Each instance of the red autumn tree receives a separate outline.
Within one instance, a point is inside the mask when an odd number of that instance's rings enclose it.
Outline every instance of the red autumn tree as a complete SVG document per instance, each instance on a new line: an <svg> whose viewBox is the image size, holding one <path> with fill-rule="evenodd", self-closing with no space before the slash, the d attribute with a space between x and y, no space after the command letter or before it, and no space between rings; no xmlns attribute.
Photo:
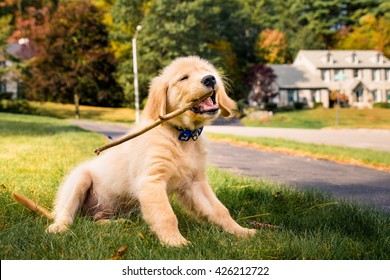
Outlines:
<svg viewBox="0 0 390 280"><path fill-rule="evenodd" d="M276 78L277 77L272 68L266 65L262 64L258 64L249 69L248 74L248 79L247 81L252 90L251 99L259 104L263 104L268 103L276 96L274 83Z"/></svg>

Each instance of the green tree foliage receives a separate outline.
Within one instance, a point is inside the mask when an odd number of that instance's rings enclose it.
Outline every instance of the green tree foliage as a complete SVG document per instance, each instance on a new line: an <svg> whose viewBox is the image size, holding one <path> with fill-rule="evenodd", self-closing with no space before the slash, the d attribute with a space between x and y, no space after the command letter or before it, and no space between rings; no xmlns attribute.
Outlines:
<svg viewBox="0 0 390 280"><path fill-rule="evenodd" d="M116 0L115 4L112 6L111 11L112 24L110 27L110 32L111 46L119 62L117 70L115 74L116 79L122 87L124 92L125 102L129 105L133 105L134 101L133 76L132 44L132 38L134 35L136 30L136 26L140 24L147 13L148 8L150 5L150 1L140 0Z"/></svg>
<svg viewBox="0 0 390 280"><path fill-rule="evenodd" d="M139 61L141 94L144 98L147 93L148 83L151 77L158 74L159 69L165 66L173 59L179 56L198 55L212 61L226 70L227 78L231 80L231 84L236 90L243 86L242 77L245 67L239 67L246 64L249 57L253 57L253 43L248 38L248 33L245 29L251 24L242 12L242 6L240 2L235 0L204 0L190 1L168 0L156 0L154 1L141 1L125 7L135 12L135 19L128 19L128 25L124 19L117 23L119 27L129 27L130 32L122 32L130 36L123 42L131 42L131 38L134 34L136 25L141 24L143 28L138 37ZM121 65L122 73L131 73L130 45L128 44L127 54L129 58L125 65ZM122 50L126 50L126 44L122 44Z"/></svg>
<svg viewBox="0 0 390 280"><path fill-rule="evenodd" d="M253 12L249 14L256 25L260 27L261 31L267 28L276 29L285 34L288 44L288 48L284 61L291 62L300 49L327 49L334 48L337 43L337 35L340 29L360 24L358 19L363 15L370 11L377 15L382 15L389 14L390 8L388 0L284 0L244 0L246 9Z"/></svg>
<svg viewBox="0 0 390 280"><path fill-rule="evenodd" d="M85 1L61 0L0 0L0 16L12 15L11 24L15 30L12 39L17 40L21 35L29 37L31 42L40 46L40 54L32 63L36 71L38 61L43 62L41 72L47 72L58 87L50 86L44 81L40 85L46 85L38 91L38 86L31 93L35 96L57 100L71 100L74 91L83 92L80 102L95 104L108 104L106 100L112 100L116 105L120 96L124 104L130 104L134 101L133 82L132 40L137 25L141 24L143 28L138 37L138 58L141 98L146 98L150 78L177 56L198 55L210 60L223 71L232 89L232 96L235 100L246 98L249 88L246 82L249 68L261 63L291 63L300 49L342 49L349 48L378 49L389 55L388 22L390 18L390 0L90 0L95 5L96 23L91 24L91 31L87 30L88 20L84 19L83 9ZM48 26L41 22L31 14L42 11L44 7L49 7L47 17L50 22ZM76 2L80 6L73 17L63 12L62 16L66 20L59 20L58 13L66 6L77 6ZM92 53L97 54L97 48L106 55L97 56L107 62L95 66L88 57L93 57ZM56 73L44 69L54 62L60 73L74 73L61 80ZM37 31L53 24L64 33L60 36L54 37L55 31ZM93 51L88 38L94 32L98 47ZM363 20L368 13L375 18L374 24ZM78 34L69 34L74 29L70 22L80 26ZM115 60L119 62L116 69L110 52L115 54ZM121 87L120 91L125 94L115 94L118 83ZM93 75L91 64L96 71ZM113 74L117 84L112 80ZM63 47L64 53L59 51Z"/></svg>
<svg viewBox="0 0 390 280"><path fill-rule="evenodd" d="M81 103L93 105L110 106L120 105L122 98L121 92L111 73L115 71L115 63L114 58L109 49L108 31L102 21L102 14L87 0L80 1L65 1L60 4L48 23L51 28L46 28L44 34L31 34L32 39L42 38L37 46L37 54L30 64L30 75L27 81L29 95L36 99L71 103L75 97L79 97Z"/></svg>

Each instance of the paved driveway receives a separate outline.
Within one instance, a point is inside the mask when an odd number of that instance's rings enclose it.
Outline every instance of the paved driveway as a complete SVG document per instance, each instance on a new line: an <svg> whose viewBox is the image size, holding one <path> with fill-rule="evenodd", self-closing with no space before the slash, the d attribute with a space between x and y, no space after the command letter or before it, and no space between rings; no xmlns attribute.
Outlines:
<svg viewBox="0 0 390 280"><path fill-rule="evenodd" d="M238 147L227 144L210 141L209 146L209 154L208 161L213 165L237 173L288 184L302 188L313 188L330 193L336 197L342 199L355 200L365 204L371 204L390 213L390 173L366 168L347 165L343 165L328 161L322 160L317 160L310 158L293 156L272 152L261 151L256 149ZM75 124L89 130L116 138L122 135L128 131L129 127L116 125L98 124L92 122L80 121L71 121ZM213 131L213 126L204 128L207 131ZM232 126L227 126L228 131L223 133L227 133L232 131ZM289 134L291 130L287 129L285 133Z"/></svg>

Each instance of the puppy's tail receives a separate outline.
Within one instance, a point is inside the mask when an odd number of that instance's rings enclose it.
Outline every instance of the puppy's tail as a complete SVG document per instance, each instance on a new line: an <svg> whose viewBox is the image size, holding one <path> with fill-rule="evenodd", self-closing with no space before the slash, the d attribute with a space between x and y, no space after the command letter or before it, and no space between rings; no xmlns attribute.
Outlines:
<svg viewBox="0 0 390 280"><path fill-rule="evenodd" d="M47 218L47 219L51 220L54 218L51 212L45 208L40 206L34 202L30 199L20 194L16 193L12 193L12 196L16 202L30 210L39 214Z"/></svg>

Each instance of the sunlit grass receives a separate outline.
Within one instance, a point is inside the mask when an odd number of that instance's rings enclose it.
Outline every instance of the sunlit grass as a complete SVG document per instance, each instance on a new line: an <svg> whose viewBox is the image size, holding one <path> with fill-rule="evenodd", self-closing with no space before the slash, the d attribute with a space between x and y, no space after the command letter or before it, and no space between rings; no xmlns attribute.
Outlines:
<svg viewBox="0 0 390 280"><path fill-rule="evenodd" d="M81 119L86 119L100 121L116 122L120 122L131 123L135 121L135 112L133 109L125 108L116 108L100 107L88 106L80 105L80 111ZM45 116L49 116L58 118L63 119L71 119L75 118L75 106L72 104L65 104L49 102L30 102L31 106L37 109L37 114Z"/></svg>
<svg viewBox="0 0 390 280"><path fill-rule="evenodd" d="M332 109L316 108L318 109L303 110L287 112L278 112L270 119L261 121L259 120L251 120L245 117L242 121L245 125L252 126L272 127L291 128L305 128L318 129L327 127L340 128L361 128L384 129L390 129L390 110L381 108L367 109L343 108L339 109L339 123L336 127L336 109Z"/></svg>

